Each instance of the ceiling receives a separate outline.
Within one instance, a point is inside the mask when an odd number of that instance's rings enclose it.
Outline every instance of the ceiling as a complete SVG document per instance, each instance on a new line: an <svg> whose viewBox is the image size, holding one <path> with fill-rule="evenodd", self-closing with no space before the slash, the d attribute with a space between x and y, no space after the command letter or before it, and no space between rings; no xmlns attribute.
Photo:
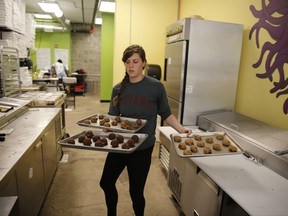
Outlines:
<svg viewBox="0 0 288 216"><path fill-rule="evenodd" d="M98 6L99 0L56 0L64 14L62 18L57 18L53 15L54 16L56 21L59 22L67 27L67 22L64 21L67 19L71 22L68 24L70 28L69 30L75 31L79 30L79 26L84 27L86 31L87 30L92 29L90 28L94 26L94 21L97 14L97 17L101 17L101 12L98 11ZM41 0L23 0L25 1L26 9L26 13L37 13L42 14L44 13L40 7L37 3L37 2ZM116 0L104 0L106 1L110 1L114 2Z"/></svg>

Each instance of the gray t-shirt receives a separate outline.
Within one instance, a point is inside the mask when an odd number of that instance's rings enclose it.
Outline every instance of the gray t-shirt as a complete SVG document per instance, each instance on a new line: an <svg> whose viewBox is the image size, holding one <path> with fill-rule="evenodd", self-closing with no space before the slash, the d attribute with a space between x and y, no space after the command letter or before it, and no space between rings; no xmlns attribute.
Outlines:
<svg viewBox="0 0 288 216"><path fill-rule="evenodd" d="M168 103L165 89L162 83L153 77L145 76L140 82L134 83L128 83L128 84L123 91L120 96L120 100L117 106L112 106L112 100L118 93L120 83L114 86L112 93L111 101L109 110L109 114L116 116L120 115L124 117L139 119L143 119L147 120L147 124L136 133L143 133L148 134L148 136L144 143L138 148L138 150L147 148L154 145L156 139L155 137L155 133L157 121L157 114L161 116L161 118L165 120L171 113Z"/></svg>

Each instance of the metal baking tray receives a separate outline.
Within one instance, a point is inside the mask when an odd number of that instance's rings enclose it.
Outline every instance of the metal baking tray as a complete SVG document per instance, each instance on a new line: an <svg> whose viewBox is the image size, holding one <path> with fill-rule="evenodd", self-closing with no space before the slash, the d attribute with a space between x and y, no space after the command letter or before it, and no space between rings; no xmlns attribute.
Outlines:
<svg viewBox="0 0 288 216"><path fill-rule="evenodd" d="M86 132L90 130L88 130L59 141L60 142L58 143L64 147L82 149L100 151L112 152L117 153L131 153L135 151L144 141L147 137L148 136L147 134L135 133L115 133L116 136L117 135L121 135L124 137L124 141L117 147L116 148L111 146L111 141L108 137L110 133L114 133L115 132L108 132L92 131L94 136L97 135L101 137L99 138L105 138L107 141L107 145L102 147L97 147L93 141L92 139L92 144L89 146L87 146L82 143L78 142L78 138L83 135L86 136ZM122 149L122 147L123 143L127 142L128 138L130 140L133 135L137 135L139 138L139 142L135 143L135 147L132 147L128 149ZM71 139L74 140L76 144L70 144L67 142Z"/></svg>
<svg viewBox="0 0 288 216"><path fill-rule="evenodd" d="M125 121L128 121L130 125L131 124L135 123L138 119L133 118L124 117L120 116L121 121L114 126L112 125L112 121L119 116L114 116L106 114L97 114L90 116L83 119L77 122L78 125L88 127L97 128L106 129L110 131L116 131L121 132L134 133L140 130L147 122L148 121L144 119L139 119L140 120L141 120L141 125L137 125L139 126L137 128L131 127L131 129L129 129L121 128L121 123ZM108 127L104 125L100 125L100 120L104 120L99 118L101 115L105 118L109 118L109 122L105 122L109 124L109 126ZM98 118L98 119L96 123L92 123L91 120L94 117Z"/></svg>
<svg viewBox="0 0 288 216"><path fill-rule="evenodd" d="M187 134L172 134L170 135L172 144L173 144L178 155L178 156L183 157L191 157L208 156L223 155L227 155L243 153L245 151L236 142L230 135L225 132L205 132L201 133L196 133L192 134L188 137ZM197 146L197 152L187 155L183 153L186 150L190 150L190 146L186 144L186 148L184 149L180 149L179 146L180 143L184 143L188 139L192 139L194 144L191 146ZM222 135L224 139L225 140L229 140L230 144L229 147L223 145L221 140L216 139L217 134L218 135ZM198 135L199 135L204 143L205 146L203 147L200 147L196 145L198 141L194 138ZM221 150L217 151L213 149L213 144L218 144L221 146ZM210 147L212 152L208 154L204 152L204 147L206 147ZM237 150L238 151L232 152L228 150L230 146L235 146ZM181 141L177 143L174 139L176 135L177 136L181 137ZM208 137L213 139L213 143L208 143L206 140Z"/></svg>

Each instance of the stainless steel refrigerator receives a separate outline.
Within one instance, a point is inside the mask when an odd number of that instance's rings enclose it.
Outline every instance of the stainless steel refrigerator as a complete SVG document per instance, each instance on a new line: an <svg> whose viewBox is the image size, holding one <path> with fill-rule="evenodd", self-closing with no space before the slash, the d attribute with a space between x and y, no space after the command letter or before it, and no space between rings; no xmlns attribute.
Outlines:
<svg viewBox="0 0 288 216"><path fill-rule="evenodd" d="M216 112L219 110L234 110L237 86L238 75L241 56L243 29L243 25L239 24L227 23L212 21L186 18L166 27L165 61L164 72L164 83L166 90L170 107L173 113L183 125L196 125L197 115L205 113Z"/></svg>

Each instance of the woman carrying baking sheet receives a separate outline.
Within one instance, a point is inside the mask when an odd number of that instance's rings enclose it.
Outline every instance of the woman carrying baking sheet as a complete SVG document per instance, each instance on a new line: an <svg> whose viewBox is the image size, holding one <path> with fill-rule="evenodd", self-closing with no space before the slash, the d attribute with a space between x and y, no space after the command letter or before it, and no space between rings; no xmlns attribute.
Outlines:
<svg viewBox="0 0 288 216"><path fill-rule="evenodd" d="M118 195L116 187L116 181L126 166L129 178L129 188L130 194L133 204L133 208L136 216L144 216L145 201L144 194L144 189L151 162L151 156L156 139L155 134L157 119L157 113L173 128L180 133L192 134L192 131L183 127L171 112L167 101L166 94L163 84L159 81L152 77L146 76L142 73L147 63L144 49L138 45L130 45L124 52L122 58L126 71L123 81L113 87L111 102L109 110L109 115L128 117L138 119L145 119L147 122L144 127L139 130L139 133L149 134L147 138L137 150L130 154L125 154L109 152L107 156L99 186L104 190L107 208L107 216L117 216L117 210Z"/></svg>

